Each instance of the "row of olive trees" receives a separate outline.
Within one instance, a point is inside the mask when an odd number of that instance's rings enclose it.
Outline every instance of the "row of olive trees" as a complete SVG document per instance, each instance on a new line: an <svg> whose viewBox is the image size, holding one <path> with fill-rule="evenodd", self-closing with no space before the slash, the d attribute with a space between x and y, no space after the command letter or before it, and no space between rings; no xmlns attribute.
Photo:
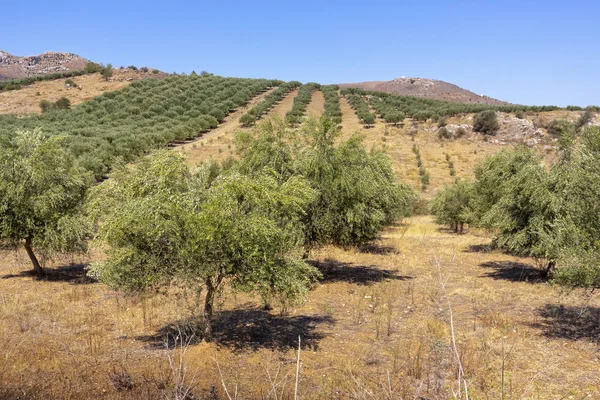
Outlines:
<svg viewBox="0 0 600 400"><path fill-rule="evenodd" d="M600 287L600 263L597 258L600 245L597 239L600 235L600 206L598 202L600 195L600 127L587 127L577 144L563 150L560 160L548 170L534 150L523 147L503 151L488 157L475 168L475 179L471 181L459 181L454 185L444 188L433 201L432 210L438 222L460 230L465 223L489 229L495 236L495 245L514 253L547 260L545 274L551 276L558 282L571 286Z"/></svg>
<svg viewBox="0 0 600 400"><path fill-rule="evenodd" d="M389 158L380 151L366 151L359 136L335 145L339 132L331 120L324 118L319 121L310 120L295 132L283 121L267 121L253 132L238 133L239 161L230 160L221 165L209 161L191 172L180 154L163 150L141 159L135 167L124 164L116 166L108 179L90 189L93 178L64 147L64 137L43 135L39 130L18 132L12 139L0 141L0 240L7 244L24 245L36 273L45 272L35 253L50 256L57 252L83 251L93 237L106 252L105 260L91 264L90 274L113 288L135 293L172 285L183 286L197 294L205 293L203 316L205 338L210 338L215 296L226 282L238 290L257 293L267 304L276 299L283 307L304 299L311 285L320 274L303 259L307 249L325 244L357 245L374 238L384 226L410 213L415 196L413 191L396 180Z"/></svg>
<svg viewBox="0 0 600 400"><path fill-rule="evenodd" d="M322 87L322 92L325 100L324 105L324 115L331 119L338 124L342 122L342 114L338 92L340 87L336 85L327 85Z"/></svg>
<svg viewBox="0 0 600 400"><path fill-rule="evenodd" d="M394 122L398 115L402 117L406 116L421 121L425 121L431 118L438 119L441 117L467 113L478 113L482 111L489 110L508 112L527 111L533 112L552 111L560 108L556 106L529 106L515 105L493 106L484 104L462 103L458 103L401 95L382 92L372 91L356 88L346 88L341 91L343 96L356 95L369 98L369 102L380 116L385 119L387 117L391 119L387 122Z"/></svg>
<svg viewBox="0 0 600 400"><path fill-rule="evenodd" d="M376 120L375 114L371 113L368 104L361 95L357 94L345 94L345 96L348 101L350 105L354 110L361 123L368 125L373 125ZM344 93L344 91L341 92Z"/></svg>
<svg viewBox="0 0 600 400"><path fill-rule="evenodd" d="M260 79L249 79L227 78L209 75L174 75L163 79L148 79L137 81L118 91L109 92L66 110L49 107L49 112L21 118L15 115L0 115L0 136L12 137L17 130L32 130L38 127L47 135L67 135L66 144L85 168L92 170L97 178L105 177L113 163L120 159L131 161L153 149L159 148L173 142L193 138L215 127L232 111L268 88L276 85L279 81Z"/></svg>
<svg viewBox="0 0 600 400"><path fill-rule="evenodd" d="M279 101L283 98L290 92L301 86L301 83L297 81L292 81L281 84L277 89L270 93L259 103L242 116L239 121L242 125L246 127L254 125L259 120Z"/></svg>
<svg viewBox="0 0 600 400"><path fill-rule="evenodd" d="M293 124L299 124L306 112L307 107L310 102L312 98L313 92L320 89L322 85L315 83L308 83L301 86L296 96L293 101L293 105L291 110L287 112L285 118L288 123Z"/></svg>

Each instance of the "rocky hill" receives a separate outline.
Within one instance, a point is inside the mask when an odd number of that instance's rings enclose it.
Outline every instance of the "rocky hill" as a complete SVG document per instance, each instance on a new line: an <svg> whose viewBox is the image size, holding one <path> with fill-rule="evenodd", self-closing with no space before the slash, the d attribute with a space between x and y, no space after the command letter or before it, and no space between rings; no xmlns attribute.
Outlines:
<svg viewBox="0 0 600 400"><path fill-rule="evenodd" d="M438 80L419 78L412 78L403 77L389 81L375 81L369 82L340 84L340 88L355 87L370 90L432 99L464 103L473 103L495 105L505 105L509 103L474 93L453 84Z"/></svg>
<svg viewBox="0 0 600 400"><path fill-rule="evenodd" d="M12 79L63 71L80 69L84 68L89 61L75 54L62 52L47 52L40 55L22 57L13 55L4 51L0 50L0 79Z"/></svg>

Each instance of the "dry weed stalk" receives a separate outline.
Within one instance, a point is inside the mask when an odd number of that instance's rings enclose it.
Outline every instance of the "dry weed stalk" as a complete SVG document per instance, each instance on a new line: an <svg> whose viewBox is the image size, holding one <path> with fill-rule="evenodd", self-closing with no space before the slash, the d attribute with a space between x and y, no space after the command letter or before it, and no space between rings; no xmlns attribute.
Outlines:
<svg viewBox="0 0 600 400"><path fill-rule="evenodd" d="M173 395L174 400L186 400L192 397L192 389L197 375L198 369L195 369L191 377L188 380L188 371L184 359L187 351L195 335L192 335L184 341L184 336L180 329L175 339L175 350L167 352L167 357L173 380ZM173 353L179 350L178 360L176 360ZM165 344L168 350L168 338Z"/></svg>
<svg viewBox="0 0 600 400"><path fill-rule="evenodd" d="M464 396L465 400L469 400L469 394L468 387L458 347L456 343L456 339L452 308L448 294L446 289L447 277L444 279L442 272L442 267L438 257L434 255L435 262L437 267L440 287L446 300L449 317L449 322L451 333L452 348L455 356L458 368L458 374L457 378L458 390L456 391L452 388L453 396L458 399L463 399L463 386L464 388ZM452 255L452 262L455 258L455 254Z"/></svg>

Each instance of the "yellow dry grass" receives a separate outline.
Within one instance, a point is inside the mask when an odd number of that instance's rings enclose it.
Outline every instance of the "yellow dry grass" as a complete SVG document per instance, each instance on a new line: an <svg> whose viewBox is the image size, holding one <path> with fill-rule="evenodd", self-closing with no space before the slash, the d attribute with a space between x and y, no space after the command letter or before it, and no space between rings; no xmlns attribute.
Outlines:
<svg viewBox="0 0 600 400"><path fill-rule="evenodd" d="M544 399L600 397L598 338L600 302L594 297L587 301L580 292L564 293L540 280L533 260L485 250L491 239L474 231L460 236L439 228L429 217L413 217L385 231L380 239L359 250L328 247L312 252L310 260L321 269L325 277L311 292L307 303L290 310L287 315L261 310L260 300L226 290L219 299L216 343L191 343L184 354L187 380L196 395L208 395L212 389L224 397L221 375L231 393L236 389L242 398L292 398L297 340L300 335L303 347L300 393L304 399L337 398L450 398L451 389L456 389L456 361L451 340L450 309L453 316L457 350L465 372L471 398L501 398L503 373L505 398ZM189 316L189 303L174 290L167 295L126 298L99 284L84 279L79 268L56 268L48 281L38 281L23 273L28 267L24 254L3 251L0 273L0 337L3 347L0 369L0 391L29 398L158 398L172 395L178 372L169 368L169 357L177 360L182 348L165 349L166 332L178 335L177 324ZM132 381L125 389L123 381Z"/></svg>

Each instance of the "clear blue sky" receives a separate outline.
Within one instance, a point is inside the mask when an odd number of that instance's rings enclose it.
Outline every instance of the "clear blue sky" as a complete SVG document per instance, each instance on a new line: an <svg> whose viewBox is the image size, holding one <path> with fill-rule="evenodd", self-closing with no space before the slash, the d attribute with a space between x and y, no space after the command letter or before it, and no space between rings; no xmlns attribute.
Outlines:
<svg viewBox="0 0 600 400"><path fill-rule="evenodd" d="M583 105L600 104L600 1L513 0L503 1L373 1L214 1L166 2L138 1L56 2L32 0L6 2L1 7L0 48L16 55L31 55L51 50L74 52L92 60L117 66L144 65L169 72L186 72L206 70L220 75L242 77L260 77L328 83L387 80L402 76L433 78L450 82L475 92L515 103L530 104Z"/></svg>

